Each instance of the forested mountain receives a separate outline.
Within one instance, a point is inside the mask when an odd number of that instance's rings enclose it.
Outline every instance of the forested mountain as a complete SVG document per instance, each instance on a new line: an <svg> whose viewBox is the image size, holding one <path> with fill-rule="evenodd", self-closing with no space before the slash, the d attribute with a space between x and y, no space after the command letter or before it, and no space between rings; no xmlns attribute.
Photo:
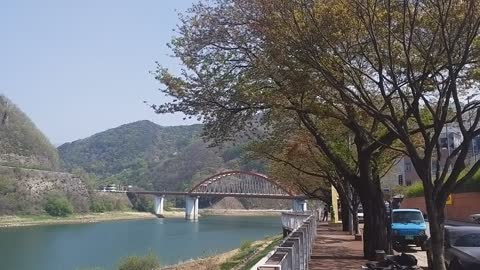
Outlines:
<svg viewBox="0 0 480 270"><path fill-rule="evenodd" d="M33 168L51 170L58 169L59 162L57 150L42 133L38 130L33 122L14 104L10 100L4 96L0 94L0 165L16 167Z"/></svg>
<svg viewBox="0 0 480 270"><path fill-rule="evenodd" d="M138 121L105 131L84 139L61 145L58 149L63 166L69 170L81 169L96 175L99 180L99 184L115 183L127 185L132 185L148 189L163 190L183 190L192 183L223 169L246 169L263 170L262 164L255 162L245 163L240 158L243 152L242 146L232 146L221 149L217 148L210 148L200 137L202 125L179 126L163 127L148 121Z"/></svg>

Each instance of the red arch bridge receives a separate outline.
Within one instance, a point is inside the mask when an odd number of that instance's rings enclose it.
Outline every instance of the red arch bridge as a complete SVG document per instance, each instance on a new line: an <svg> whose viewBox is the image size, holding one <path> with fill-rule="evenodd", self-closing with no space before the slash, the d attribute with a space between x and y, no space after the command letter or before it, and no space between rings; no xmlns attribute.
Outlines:
<svg viewBox="0 0 480 270"><path fill-rule="evenodd" d="M155 204L154 206L155 214L163 216L164 197L168 195L186 196L185 216L187 220L198 220L198 198L202 196L225 197L263 198L274 199L289 199L293 200L293 211L306 211L306 195L297 194L284 187L277 182L261 174L251 172L233 171L227 171L212 176L205 179L193 187L190 191L186 192L154 191L127 191L127 193L155 195Z"/></svg>

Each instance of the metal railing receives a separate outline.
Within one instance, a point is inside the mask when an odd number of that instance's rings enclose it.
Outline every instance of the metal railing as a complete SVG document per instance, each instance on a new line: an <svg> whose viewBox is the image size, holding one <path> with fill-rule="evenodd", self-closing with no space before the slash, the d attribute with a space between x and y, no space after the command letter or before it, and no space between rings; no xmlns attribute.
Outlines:
<svg viewBox="0 0 480 270"><path fill-rule="evenodd" d="M282 212L281 219L283 228L292 231L296 229L302 225L304 221L308 219L313 213L312 211L307 211L305 212Z"/></svg>
<svg viewBox="0 0 480 270"><path fill-rule="evenodd" d="M308 270L308 263L313 247L313 243L316 237L317 219L318 221L317 211L311 212L290 212L282 213L282 223L284 227L289 226L294 230L282 241L265 263L257 267L257 270Z"/></svg>

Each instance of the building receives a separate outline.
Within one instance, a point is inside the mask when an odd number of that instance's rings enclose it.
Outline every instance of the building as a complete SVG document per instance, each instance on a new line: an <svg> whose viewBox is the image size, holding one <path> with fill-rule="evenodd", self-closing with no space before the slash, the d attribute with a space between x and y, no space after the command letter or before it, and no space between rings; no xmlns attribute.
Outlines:
<svg viewBox="0 0 480 270"><path fill-rule="evenodd" d="M413 183L421 181L409 157L402 157L397 159L391 169L382 178L382 189L394 190L397 186L408 186L413 184ZM452 127L445 127L439 138L439 144L441 148L440 152L441 154L439 158L432 161L432 173L436 172L436 167L438 163L442 168L445 164L446 160L453 150L459 146L463 140L461 133L458 128ZM466 161L467 166L472 165L480 158L480 136L473 139Z"/></svg>

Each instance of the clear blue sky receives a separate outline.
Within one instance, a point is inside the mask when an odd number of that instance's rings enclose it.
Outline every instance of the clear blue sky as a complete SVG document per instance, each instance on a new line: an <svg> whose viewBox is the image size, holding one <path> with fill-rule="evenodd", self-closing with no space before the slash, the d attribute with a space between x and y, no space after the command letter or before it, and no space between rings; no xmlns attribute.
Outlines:
<svg viewBox="0 0 480 270"><path fill-rule="evenodd" d="M83 138L112 127L139 120L147 119L162 125L177 125L194 123L182 120L183 115L157 115L142 102L159 103L166 100L165 96L157 90L161 86L148 71L155 70L155 60L163 65L174 70L180 69L178 61L170 57L171 52L166 45L174 34L173 30L179 22L177 14L192 6L193 0L84 0L80 1L66 0L43 0L1 0L0 5L0 93L4 94L22 109L49 138L51 142L56 144Z"/></svg>

